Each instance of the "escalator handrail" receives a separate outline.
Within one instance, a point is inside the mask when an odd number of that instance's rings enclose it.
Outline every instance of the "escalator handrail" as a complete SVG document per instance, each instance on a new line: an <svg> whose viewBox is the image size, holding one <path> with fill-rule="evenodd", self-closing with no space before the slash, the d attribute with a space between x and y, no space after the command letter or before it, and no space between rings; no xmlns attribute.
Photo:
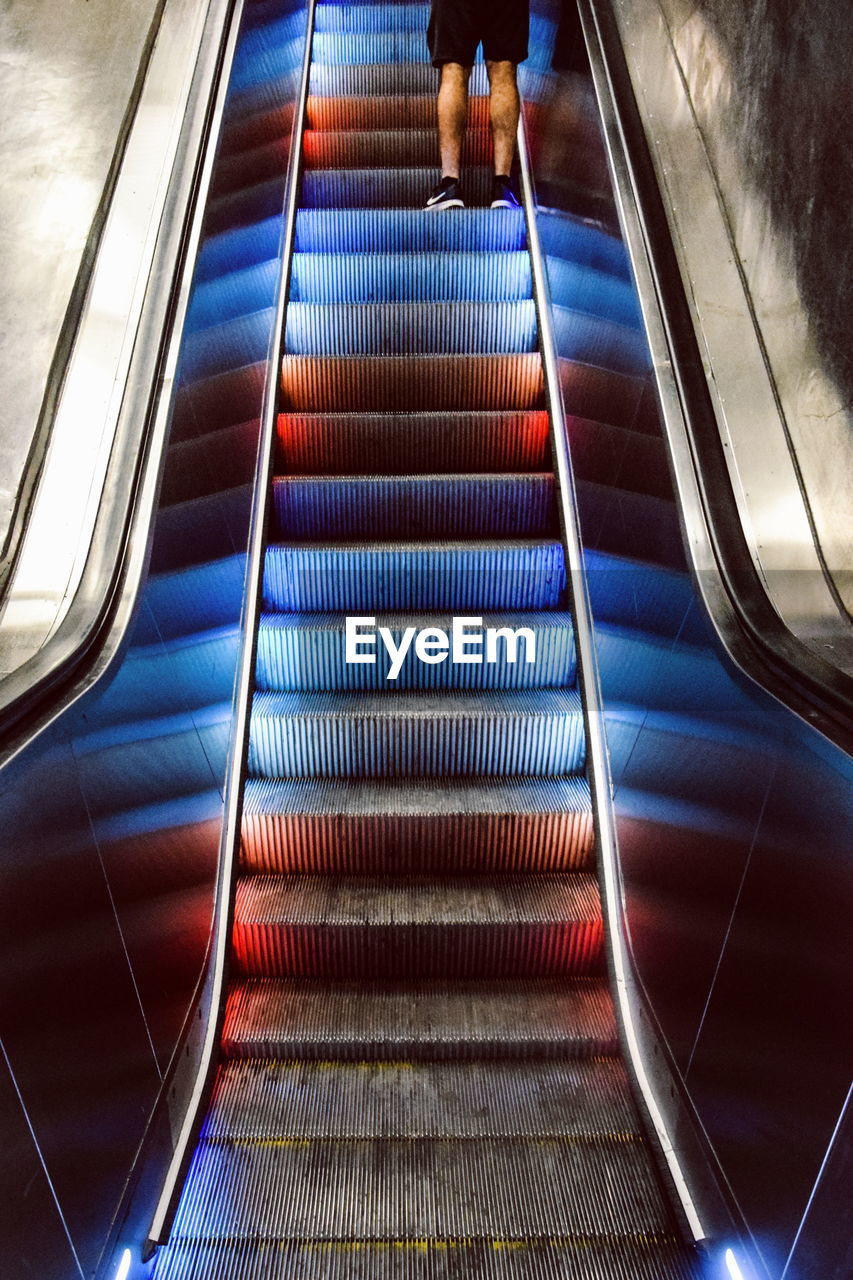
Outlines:
<svg viewBox="0 0 853 1280"><path fill-rule="evenodd" d="M617 199L630 198L639 233L639 244L626 237L636 275L645 276L660 323L663 351L654 353L656 370L671 369L672 381L668 388L658 378L665 427L682 515L692 515L692 532L701 531L705 565L696 565L696 545L688 535L689 560L696 570L697 585L721 642L737 666L760 686L847 753L853 752L853 678L815 653L791 631L774 608L754 564L743 529L661 194L610 0L578 0L591 61L599 60L601 73L596 81L599 105L611 114L619 140L619 157L608 139L611 165L618 159L624 172L613 172ZM688 478L675 455L673 423L685 440L692 476Z"/></svg>
<svg viewBox="0 0 853 1280"><path fill-rule="evenodd" d="M206 19L149 275L150 294L145 299L105 477L103 492L79 585L61 623L35 654L0 681L0 770L88 691L115 659L127 635L145 573L156 511L177 360L224 103L222 87L227 78L226 42L237 0L212 0Z"/></svg>

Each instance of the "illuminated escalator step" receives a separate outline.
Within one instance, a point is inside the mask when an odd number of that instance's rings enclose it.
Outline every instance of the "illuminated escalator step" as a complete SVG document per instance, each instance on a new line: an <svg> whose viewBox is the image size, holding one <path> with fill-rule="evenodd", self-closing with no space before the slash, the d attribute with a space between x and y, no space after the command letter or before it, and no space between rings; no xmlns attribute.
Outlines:
<svg viewBox="0 0 853 1280"><path fill-rule="evenodd" d="M579 872L565 875L466 877L447 879L310 876L246 877L239 880L235 896L233 946L237 970L244 976L351 978L420 977L543 977L597 973L603 960L603 930L596 877ZM377 1228L381 1209L373 1220Z"/></svg>
<svg viewBox="0 0 853 1280"><path fill-rule="evenodd" d="M389 63L373 65L323 65L315 61L310 70L309 95L338 98L345 97L427 96L436 94L436 71L428 62L410 63ZM469 93L473 96L488 95L488 82L485 64L479 63L473 67L469 83Z"/></svg>
<svg viewBox="0 0 853 1280"><path fill-rule="evenodd" d="M431 168L438 162L436 129L419 129L389 128L387 124L382 129L336 132L308 129L303 136L303 158L307 170L416 167L427 166ZM463 144L462 165L490 165L493 152L489 129L469 127Z"/></svg>
<svg viewBox="0 0 853 1280"><path fill-rule="evenodd" d="M372 611L408 609L462 610L543 609L559 606L567 582L562 545L556 541L531 541L527 542L405 543L314 546L269 545L266 552L264 582L265 608L278 611Z"/></svg>
<svg viewBox="0 0 853 1280"><path fill-rule="evenodd" d="M460 411L443 413L360 414L356 413L282 414L278 420L278 462L280 471L291 474L396 474L405 470L415 473L447 470L495 472L543 470L548 462L549 417L542 411Z"/></svg>
<svg viewBox="0 0 853 1280"><path fill-rule="evenodd" d="M579 693L573 689L508 691L444 691L300 693L261 692L255 695L251 716L249 768L252 775L267 777L444 777L523 775L552 776L580 771L585 761L585 745Z"/></svg>
<svg viewBox="0 0 853 1280"><path fill-rule="evenodd" d="M318 32L336 34L355 34L398 31L425 33L431 8L428 3L372 3L356 5L319 3L316 10L315 28Z"/></svg>
<svg viewBox="0 0 853 1280"><path fill-rule="evenodd" d="M285 335L285 354L343 356L366 354L386 355L429 354L522 354L537 350L537 325L535 305L532 299L509 302L481 302L326 304L292 302L287 308ZM267 322L250 316L223 328L221 341L217 330L207 331L220 353L234 347L252 354L257 331L267 334ZM195 377L209 371L207 354L194 362L186 356ZM189 345L195 356L195 337Z"/></svg>
<svg viewBox="0 0 853 1280"><path fill-rule="evenodd" d="M431 780L406 779L363 782L357 789L341 779L247 780L243 817L241 867L252 874L352 874L445 875L565 872L591 869L595 852L589 788L582 775L557 778L479 778L444 781L439 790Z"/></svg>
<svg viewBox="0 0 853 1280"><path fill-rule="evenodd" d="M295 244L297 253L412 253L429 251L452 255L468 252L506 252L523 249L526 241L523 212L519 210L466 209L453 211L453 217L438 217L432 212L421 209L302 209L297 212ZM215 245L207 254L212 268L219 262L227 246L217 256Z"/></svg>
<svg viewBox="0 0 853 1280"><path fill-rule="evenodd" d="M556 531L555 485L552 473L505 475L437 475L385 477L279 477L273 483L275 522L273 536L280 539L358 539L368 530L372 538L479 538L517 536L521 537L542 536Z"/></svg>
<svg viewBox="0 0 853 1280"><path fill-rule="evenodd" d="M256 222L214 235L209 235L202 246L196 265L196 281L211 281L230 272L249 268L275 259L279 253L282 230L281 216L273 216Z"/></svg>
<svg viewBox="0 0 853 1280"><path fill-rule="evenodd" d="M339 97L311 96L307 102L307 128L314 130L426 129L437 128L436 97L434 93L409 96ZM486 129L489 125L489 103L486 95L473 95L469 96L468 129Z"/></svg>
<svg viewBox="0 0 853 1280"><path fill-rule="evenodd" d="M347 663L345 652L345 618L339 614L262 614L259 625L256 667L256 687L262 690L325 690L365 688L477 688L568 687L575 682L575 655L571 616L565 612L534 612L486 614L477 630L491 629L496 633L491 651L480 633L477 645L468 651L482 659L478 662L423 663L412 648L402 662L391 686L387 679L390 663L382 641L374 632L373 663ZM397 613L376 615L376 627L386 626L399 646L404 630L435 627L451 635L453 615L436 613L406 614ZM530 632L508 646L506 635L497 636L499 629ZM528 642L536 659L528 663Z"/></svg>
<svg viewBox="0 0 853 1280"><path fill-rule="evenodd" d="M221 273L214 279L200 282L194 289L185 325L185 332L193 332L273 307L279 274L279 261L273 258L252 265Z"/></svg>
<svg viewBox="0 0 853 1280"><path fill-rule="evenodd" d="M284 355L282 362L282 407L317 412L342 410L395 411L478 409L539 409L543 406L544 390L541 360L538 353L515 355L449 356L375 356L370 358L334 356L326 357Z"/></svg>
<svg viewBox="0 0 853 1280"><path fill-rule="evenodd" d="M223 1046L226 1057L268 1057L276 1061L302 1057L311 1060L463 1060L475 1058L589 1057L616 1053L618 1043L612 1002L605 978L564 976L558 979L531 979L407 982L387 978L369 985L352 981L333 982L307 979L254 979L233 984L227 1002Z"/></svg>
<svg viewBox="0 0 853 1280"><path fill-rule="evenodd" d="M532 289L529 257L526 252L420 253L410 251L394 253L295 253L292 259L290 294L291 300L314 303L410 301L423 300L452 301L517 301L531 297Z"/></svg>
<svg viewBox="0 0 853 1280"><path fill-rule="evenodd" d="M302 175L301 206L306 209L391 208L413 208L421 210L432 188L440 178L437 162L425 167L408 167L392 169L354 168L331 170L308 170ZM466 204L483 207L487 206L491 198L492 176L488 167L471 167L465 174L463 188ZM247 194L238 208L243 221L270 211L258 196L254 202ZM226 201L237 198L226 197L212 207L217 216L236 217ZM425 211L435 217L453 216L456 211Z"/></svg>

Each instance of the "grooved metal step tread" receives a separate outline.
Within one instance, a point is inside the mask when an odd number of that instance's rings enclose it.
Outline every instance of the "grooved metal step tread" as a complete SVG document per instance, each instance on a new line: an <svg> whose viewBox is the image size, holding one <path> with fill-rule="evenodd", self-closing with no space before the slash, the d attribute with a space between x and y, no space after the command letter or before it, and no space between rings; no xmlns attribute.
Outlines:
<svg viewBox="0 0 853 1280"><path fill-rule="evenodd" d="M465 537L540 536L557 531L554 475L547 473L451 474L380 476L359 475L343 476L276 477L273 482L273 503L276 527L274 536L286 539L319 538L323 540L358 538L368 530L372 539L407 537Z"/></svg>
<svg viewBox="0 0 853 1280"><path fill-rule="evenodd" d="M441 179L440 169L434 164L391 168L347 168L306 170L302 177L301 198L303 208L336 209L413 208L422 209L432 187ZM466 204L483 207L490 203L493 176L490 168L485 165L468 167L463 182L463 192ZM453 211L431 211L434 217L453 216ZM216 202L217 209L228 197ZM269 211L264 204L262 216ZM258 207L254 201L246 207Z"/></svg>
<svg viewBox="0 0 853 1280"><path fill-rule="evenodd" d="M313 979L261 979L233 983L229 992L222 1043L225 1057L261 1057L283 1060L298 1058L361 1061L377 1059L417 1060L578 1058L616 1054L618 1044L612 1001L606 980L595 976L552 979L390 981L386 978L369 985L352 981L324 981Z"/></svg>
<svg viewBox="0 0 853 1280"><path fill-rule="evenodd" d="M366 611L421 609L487 612L493 610L539 610L559 606L567 580L562 544L555 540L518 540L510 541L471 540L464 542L405 542L291 546L278 544L268 545L265 560L264 596L265 608L278 611Z"/></svg>
<svg viewBox="0 0 853 1280"><path fill-rule="evenodd" d="M537 351L510 354L352 355L284 355L282 359L282 408L312 411L381 411L526 410L543 408L544 388L541 358ZM570 386L577 366L571 366L567 374ZM598 404L591 394L587 402Z"/></svg>
<svg viewBox="0 0 853 1280"><path fill-rule="evenodd" d="M415 474L438 472L441 468L463 472L492 473L545 470L548 458L549 421L545 411L485 411L471 410L443 413L367 413L281 414L278 419L278 457L280 469L292 474L398 474L405 471Z"/></svg>
<svg viewBox="0 0 853 1280"><path fill-rule="evenodd" d="M308 93L313 96L336 97L419 96L436 93L436 70L426 63L387 62L362 65L324 65L314 62L311 69ZM481 96L488 93L488 81L485 64L479 63L474 65L469 81L469 94Z"/></svg>
<svg viewBox="0 0 853 1280"><path fill-rule="evenodd" d="M307 129L303 136L303 156L307 171L330 169L359 169L371 166L388 168L425 166L434 167L437 155L436 129L399 127L391 128L386 127L363 130L349 129L341 131ZM484 166L490 163L492 154L490 129L470 124L466 132L462 149L463 170L472 165Z"/></svg>
<svg viewBox="0 0 853 1280"><path fill-rule="evenodd" d="M347 776L352 777L506 775L557 775L581 771L584 761L584 730L580 695L576 689L466 690L388 692L384 690L324 693L259 692L252 705L249 753L249 772L266 777Z"/></svg>
<svg viewBox="0 0 853 1280"><path fill-rule="evenodd" d="M231 1061L220 1067L203 1133L206 1141L432 1138L466 1140L491 1137L592 1137L603 1135L641 1139L625 1070L618 1058L518 1063L503 1061L422 1063L384 1061L371 1063Z"/></svg>
<svg viewBox="0 0 853 1280"><path fill-rule="evenodd" d="M437 120L436 94L428 95L324 98L310 96L307 103L307 121L310 129L341 130L359 130L401 128L407 129L436 128ZM469 96L468 128L487 128L489 124L489 104L486 96Z"/></svg>
<svg viewBox="0 0 853 1280"><path fill-rule="evenodd" d="M508 302L531 298L532 287L529 255L524 251L415 252L402 250L397 252L297 252L292 258L290 292L291 300L309 303L465 302ZM266 284L267 273L258 267L238 272L241 285L248 289Z"/></svg>
<svg viewBox="0 0 853 1280"><path fill-rule="evenodd" d="M523 210L466 209L452 211L454 216L446 218L424 209L369 209L299 209L296 218L295 246L297 252L369 253L430 252L449 253L472 252L504 252L521 250L526 242ZM214 249L206 249L205 265L209 271L215 266Z"/></svg>
<svg viewBox="0 0 853 1280"><path fill-rule="evenodd" d="M249 1240L193 1238L176 1240L159 1252L154 1280L268 1280L409 1280L549 1280L685 1280L701 1280L697 1261L672 1234L599 1240L584 1238L536 1240L522 1239L388 1239L376 1242L342 1241Z"/></svg>
<svg viewBox="0 0 853 1280"><path fill-rule="evenodd" d="M571 614L555 611L479 615L476 645L467 645L467 655L478 659L474 662L422 663L411 644L392 682L390 678L391 664L384 642L374 633L372 646L362 648L362 656L374 658L372 662L346 662L345 616L331 613L265 613L260 618L256 663L256 689L291 691L358 689L566 687L575 683L575 654ZM405 634L435 628L451 636L454 616L444 613L385 613L374 616L374 627L388 630L399 648ZM495 640L482 640L481 627L494 632ZM534 661L527 661L532 650Z"/></svg>
<svg viewBox="0 0 853 1280"><path fill-rule="evenodd" d="M531 298L512 302L454 302L338 303L330 304L291 302L286 312L285 354L318 356L438 354L485 355L530 353L536 350L537 332L535 304ZM226 335L233 342L231 324Z"/></svg>
<svg viewBox="0 0 853 1280"><path fill-rule="evenodd" d="M639 1142L603 1138L586 1140L524 1138L458 1142L435 1140L336 1141L324 1140L260 1144L199 1144L173 1228L173 1238L220 1235L246 1239L316 1238L329 1241L448 1238L549 1239L572 1236L641 1238L673 1231L670 1217L657 1186L648 1152Z"/></svg>
<svg viewBox="0 0 853 1280"><path fill-rule="evenodd" d="M340 779L265 781L247 780L243 815L242 866L259 874L313 873L340 874L453 875L558 872L590 869L595 851L589 786L582 776L541 779L482 778L444 781L440 787L428 779L381 780L353 783Z"/></svg>

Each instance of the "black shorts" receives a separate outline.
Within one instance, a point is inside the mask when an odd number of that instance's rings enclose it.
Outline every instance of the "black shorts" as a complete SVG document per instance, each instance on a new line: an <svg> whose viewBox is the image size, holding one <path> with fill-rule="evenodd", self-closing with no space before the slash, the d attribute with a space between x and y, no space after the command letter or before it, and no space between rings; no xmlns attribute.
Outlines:
<svg viewBox="0 0 853 1280"><path fill-rule="evenodd" d="M478 45L482 42L486 61L505 61L518 64L528 57L529 0L431 0L431 11L427 35L429 50L433 65L439 67L449 61L468 67L473 66Z"/></svg>

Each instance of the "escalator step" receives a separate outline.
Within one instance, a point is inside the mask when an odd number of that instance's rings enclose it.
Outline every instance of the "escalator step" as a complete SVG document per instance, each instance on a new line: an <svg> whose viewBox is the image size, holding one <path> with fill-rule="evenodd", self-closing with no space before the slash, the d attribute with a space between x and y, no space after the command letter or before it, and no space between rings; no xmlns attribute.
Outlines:
<svg viewBox="0 0 853 1280"><path fill-rule="evenodd" d="M602 963L603 927L595 877L580 872L564 875L390 879L360 875L346 878L302 875L273 877L254 876L238 879L234 908L233 955L239 974L256 977L383 978L390 972L402 978L452 977L457 978L548 977L597 973Z"/></svg>
<svg viewBox="0 0 853 1280"><path fill-rule="evenodd" d="M304 173L302 181L302 208L307 209L348 209L409 208L421 210L432 188L440 179L440 171L434 162L429 166L390 169L352 168L341 169L309 170ZM485 207L491 199L492 174L488 167L470 167L465 174L463 186L466 204ZM261 197L259 188L252 188L260 193L254 200L249 194L242 195L239 208L243 221L268 211L268 205ZM213 206L219 217L236 217L237 197L225 197ZM432 210L433 217L443 217L448 212L438 213ZM235 201L233 208L225 201Z"/></svg>
<svg viewBox="0 0 853 1280"><path fill-rule="evenodd" d="M615 1054L618 1043L612 1003L605 979L592 977L463 981L381 981L368 986L351 980L335 983L309 979L268 979L237 982L229 992L223 1036L225 1057L361 1061L381 1059L418 1060L581 1058Z"/></svg>
<svg viewBox="0 0 853 1280"><path fill-rule="evenodd" d="M322 1242L188 1238L170 1244L157 1271L157 1280L235 1280L262 1277L266 1280L406 1280L457 1280L463 1276L482 1280L608 1280L699 1280L698 1265L685 1256L684 1246L670 1235L598 1240L584 1238L536 1240L385 1240L378 1242Z"/></svg>
<svg viewBox="0 0 853 1280"><path fill-rule="evenodd" d="M388 679L390 661L382 641L377 639L373 649L364 651L375 660L371 663L345 661L345 619L339 614L263 614L259 625L256 670L256 688L263 690L299 690L443 688L478 688L565 687L574 684L575 658L571 615L560 612L538 613L489 614L481 620L484 628L531 631L535 648L534 662L527 661L528 638L523 636L508 650L505 636L496 638L494 655L486 651L483 642L469 652L482 660L475 663L445 661L430 664L420 661L411 645L393 682ZM438 628L451 635L452 617L446 614L396 614L377 615L374 625L389 628L398 647L405 629Z"/></svg>
<svg viewBox="0 0 853 1280"><path fill-rule="evenodd" d="M306 303L424 301L512 302L530 298L532 289L529 255L525 252L409 253L296 253L292 260L290 294L292 300Z"/></svg>
<svg viewBox="0 0 853 1280"><path fill-rule="evenodd" d="M424 3L369 3L356 6L351 5L322 3L317 6L316 29L321 32L350 34L383 31L416 31L425 34L431 6Z"/></svg>
<svg viewBox="0 0 853 1280"><path fill-rule="evenodd" d="M301 209L297 212L295 243L298 252L356 253L399 252L413 253L430 251L444 254L470 252L508 252L521 249L525 243L523 210L462 209L453 211L453 217L442 217L423 209L363 209ZM223 252L232 243L222 236ZM214 256L214 246L207 253L208 260Z"/></svg>
<svg viewBox="0 0 853 1280"><path fill-rule="evenodd" d="M432 475L312 477L278 477L273 481L274 525L272 536L283 539L356 539L369 529L372 538L439 538L541 537L556 531L555 483L552 473L502 475Z"/></svg>
<svg viewBox="0 0 853 1280"><path fill-rule="evenodd" d="M437 124L436 97L434 93L418 96L332 97L310 96L307 102L307 126L313 130L361 130L399 128L404 129L435 129ZM488 98L484 96L470 96L468 108L468 128L485 129L489 127L489 109Z"/></svg>
<svg viewBox="0 0 853 1280"><path fill-rule="evenodd" d="M439 790L430 780L377 781L354 788L342 779L263 781L247 780L242 831L242 863L246 870L263 875L292 873L446 875L563 872L589 869L594 855L594 836L589 788L583 776L544 779L471 779L444 783Z"/></svg>
<svg viewBox="0 0 853 1280"><path fill-rule="evenodd" d="M366 474L430 473L444 467L452 471L483 472L533 471L544 469L548 456L549 419L544 411L458 411L454 413L365 414L349 413L307 415L281 414L278 420L279 469L290 474Z"/></svg>
<svg viewBox="0 0 853 1280"><path fill-rule="evenodd" d="M347 66L365 67L380 64L403 64L411 67L420 64L430 65L426 37L426 27L419 24L419 29L330 32L318 31L314 37L312 52L314 64L318 66ZM415 19L419 19L418 7L403 5L401 10L410 12Z"/></svg>
<svg viewBox="0 0 853 1280"><path fill-rule="evenodd" d="M437 162L437 138L435 129L420 129L388 128L387 124L382 129L333 131L327 130L306 130L303 136L303 160L306 170L383 168L434 167ZM462 150L462 163L464 167L489 165L492 161L491 132L486 128L468 127ZM272 151L271 144L267 144L266 156ZM240 174L239 168L234 165L235 176Z"/></svg>
<svg viewBox="0 0 853 1280"><path fill-rule="evenodd" d="M505 542L427 543L380 543L291 546L271 543L265 557L264 604L268 611L323 611L462 610L488 611L556 608L567 585L563 549L557 540Z"/></svg>
<svg viewBox="0 0 853 1280"><path fill-rule="evenodd" d="M352 1063L316 1062L288 1063L231 1060L219 1070L204 1135L208 1141L431 1138L590 1137L604 1134L638 1138L637 1123L624 1066L616 1059L531 1062Z"/></svg>
<svg viewBox="0 0 853 1280"><path fill-rule="evenodd" d="M358 96L362 97L415 96L435 95L437 82L435 69L426 62L359 65L324 65L314 60L310 70L309 95L339 98ZM469 81L469 95L482 96L488 94L488 82L485 64L474 64Z"/></svg>
<svg viewBox="0 0 853 1280"><path fill-rule="evenodd" d="M500 1241L628 1238L638 1243L653 1235L669 1236L672 1229L645 1147L636 1141L602 1137L598 1139L389 1140L376 1142L323 1140L286 1143L200 1143L173 1229L174 1238L228 1236L234 1239L317 1239L328 1241L495 1239Z"/></svg>
<svg viewBox="0 0 853 1280"><path fill-rule="evenodd" d="M486 355L463 357L458 355L349 357L337 356L322 357L285 355L282 360L282 408L312 411L417 411L533 409L542 408L544 389L541 360L538 353L511 355ZM600 416L579 407L586 416Z"/></svg>
<svg viewBox="0 0 853 1280"><path fill-rule="evenodd" d="M351 356L360 354L404 356L415 350L420 354L509 354L534 352L537 342L535 303L530 299L508 302L423 302L351 304L311 304L292 301L288 307L284 351L289 355ZM229 324L226 338L208 355L226 356L232 363L235 340ZM209 372L206 362L200 371L193 366L191 377ZM246 363L259 357L247 345Z"/></svg>
<svg viewBox="0 0 853 1280"><path fill-rule="evenodd" d="M258 693L253 700L249 750L249 770L257 777L444 777L511 775L551 776L581 771L584 763L584 733L580 697L576 689L560 690L410 692L300 693Z"/></svg>

